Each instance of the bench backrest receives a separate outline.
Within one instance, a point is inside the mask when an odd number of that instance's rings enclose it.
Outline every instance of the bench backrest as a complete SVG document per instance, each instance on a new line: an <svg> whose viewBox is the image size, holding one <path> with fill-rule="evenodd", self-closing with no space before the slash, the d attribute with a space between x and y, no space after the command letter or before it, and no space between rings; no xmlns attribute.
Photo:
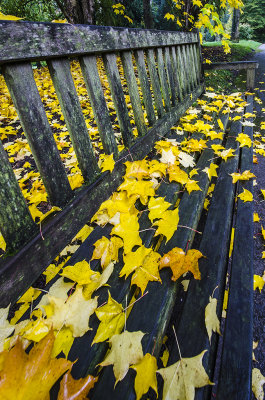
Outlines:
<svg viewBox="0 0 265 400"><path fill-rule="evenodd" d="M0 230L7 244L7 255L0 260L0 307L16 300L71 240L96 211L100 203L108 198L121 182L124 171L123 164L129 154L135 159L143 158L152 148L153 143L166 133L204 90L204 84L198 32L174 32L79 25L1 21L0 26L0 63L2 72L51 203L62 208L61 212L40 229L32 218L4 149L0 141ZM34 79L31 61L47 60L49 70L85 183L79 192L72 191ZM100 173L70 69L70 58L78 58L105 154L114 153L116 161L114 173ZM100 79L97 62L97 56L102 57L123 140L126 150L119 154L110 117ZM139 137L134 138L117 63L118 55L121 59ZM143 98L143 105L140 99L136 75L139 79ZM145 121L144 110L148 119L148 125Z"/></svg>

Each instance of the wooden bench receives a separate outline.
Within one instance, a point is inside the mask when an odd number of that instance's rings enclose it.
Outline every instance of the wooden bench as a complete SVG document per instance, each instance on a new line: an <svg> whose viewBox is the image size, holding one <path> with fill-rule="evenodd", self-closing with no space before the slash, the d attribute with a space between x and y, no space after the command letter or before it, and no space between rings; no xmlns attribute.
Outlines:
<svg viewBox="0 0 265 400"><path fill-rule="evenodd" d="M120 186L125 170L124 161L142 159L152 151L155 142L165 136L181 141L178 136L171 135L170 130L185 112L205 91L203 68L198 32L173 32L61 24L1 22L0 55L1 69L19 116L23 128L52 205L59 206L62 210L40 227L34 223L2 144L0 142L0 229L7 244L7 254L0 259L0 306L5 307L14 304L97 211L99 207ZM253 126L242 126L241 121L228 121L228 114L220 113L219 117L228 133L224 145L235 150L235 156L220 163L218 176L207 216L201 217L210 181L202 170L209 167L215 154L209 145L197 158L196 168L200 171L197 180L202 191L181 194L181 185L175 182L162 182L157 193L174 205L179 200L179 227L169 241L160 240L158 245L146 213L142 213L140 220L141 238L146 247L155 246L161 256L177 246L185 250L192 247L193 241L205 257L200 260L201 281L191 279L188 289L185 293L179 281L173 282L168 268L161 272L162 282L152 282L147 285L148 294L133 306L126 324L127 331L141 330L145 335L142 341L144 354L148 352L158 357L169 325L174 325L183 357L193 357L206 349L203 364L211 380L218 382L217 389L209 385L196 391L196 399L219 398L248 399L251 394L253 256L252 203L234 202L238 187L252 190L252 181L246 181L237 186L232 183L230 173L252 169L252 149L247 147L240 148L236 138L242 130L252 138ZM72 191L47 119L45 111L33 77L31 62L42 60L47 63L85 183L80 190ZM79 60L105 154L114 153L116 162L113 172L100 173L71 74L69 58ZM79 359L72 369L75 378L98 372L98 365L103 359L109 346L105 343L91 345L98 322L94 316L89 324L93 329L80 338L76 338L69 355L70 360ZM91 394L91 399L135 399L133 384L135 374L131 369L114 390L115 381L112 366L102 369L99 380ZM212 293L217 300L217 315L221 318L227 276L229 276L229 299L223 337L213 334L210 345L205 327L205 308ZM122 263L121 258L108 282L111 287L98 290L101 305L107 300L108 289L114 299L126 306L135 293L135 285L130 289L130 281L119 278ZM98 72L97 56L102 57L125 149L119 153ZM68 264L91 258L95 243L100 237L109 235L111 229L108 224L105 228L97 227L72 257ZM139 137L134 138L117 65L117 54L120 55ZM179 358L176 340L169 343L170 351L169 366ZM248 87L253 88L253 71L258 66L254 63L243 63L244 68L249 69ZM228 259L232 225L235 229L233 257ZM246 113L253 113L253 96L247 95ZM203 225L203 235L194 235L199 223ZM135 74L136 69L142 92L141 102ZM209 144L221 144L221 139L214 139ZM143 107L148 120L148 125L144 119Z"/></svg>

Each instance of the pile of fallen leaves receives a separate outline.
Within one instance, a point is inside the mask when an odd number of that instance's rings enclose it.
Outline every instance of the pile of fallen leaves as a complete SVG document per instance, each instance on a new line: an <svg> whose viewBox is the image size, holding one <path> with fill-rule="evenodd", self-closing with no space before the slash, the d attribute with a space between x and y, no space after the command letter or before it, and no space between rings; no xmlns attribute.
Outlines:
<svg viewBox="0 0 265 400"><path fill-rule="evenodd" d="M46 283L54 281L48 292L39 287L32 287L18 300L13 317L9 318L9 307L0 311L1 324L0 335L0 397L6 399L47 399L51 387L64 374L57 399L83 399L98 379L91 376L75 381L70 373L73 364L67 358L75 338L81 337L90 329L89 324L90 317L95 314L100 322L94 335L93 344L108 341L111 348L101 366L113 365L116 383L124 378L130 367L136 371L135 388L137 400L151 388L157 393L156 372L164 378L164 398L175 398L186 399L185 392L188 384L192 399L196 388L211 384L202 364L204 352L189 359L181 359L175 364L167 366L167 354L162 355L163 368L158 369L156 358L149 354L143 354L141 341L144 335L142 331L130 332L126 331L126 318L137 300L135 296L125 308L109 295L107 304L99 304L100 292L95 296L97 290L108 283L117 262L122 259L124 264L119 275L121 279L131 279L131 285L135 285L144 297L147 283L154 281L162 283L160 269L167 268L172 269L172 280L176 281L189 271L196 279L200 279L199 260L203 256L198 250L174 248L162 256L154 249L143 244L140 234L139 219L143 212L147 212L153 234L169 241L177 229L179 221L178 204L173 205L157 194L161 182L178 182L181 186L181 192L201 191L195 176L200 172L196 167L197 156L209 146L209 140L220 139L220 144L210 145L215 154L213 162L201 172L206 173L211 184L204 204L205 210L209 207L219 162L234 156L234 149L224 149L222 143L225 134L222 121L218 118L218 130L214 124L214 114L229 113L234 121L241 118L237 114L243 112L246 102L238 93L228 96L218 95L209 88L204 99L198 100L196 107L190 108L177 125L172 128L172 138L163 138L155 144L156 158L126 161L126 171L123 182L112 196L102 204L92 219L44 272ZM45 190L6 87L2 78L0 84L2 113L0 135L35 222L41 222L51 213L60 211L49 204ZM83 181L53 86L45 67L34 71L36 82L71 184L72 189L80 187ZM112 157L104 154L83 79L78 64L73 62L72 71L90 136L102 170L113 170L115 162ZM92 259L100 262L100 271L94 271L86 260L63 267L70 257L93 230L96 225L112 226L109 238L104 236L95 243ZM120 151L123 146L115 111L101 61L98 60L101 79ZM205 310L205 320L209 341L213 332L220 332L220 323L216 315L217 300L212 296ZM233 182L255 178L251 171L235 171L232 175ZM250 137L241 132L237 137L240 147L252 145ZM264 146L256 134L255 143L256 151L265 156ZM252 194L244 189L238 197L243 201L252 201ZM132 125L134 122L129 96L125 93ZM256 114L244 114L242 125L250 125L249 119ZM0 243L1 249L6 250L3 237ZM28 311L28 320L22 316ZM127 88L124 79L122 87Z"/></svg>

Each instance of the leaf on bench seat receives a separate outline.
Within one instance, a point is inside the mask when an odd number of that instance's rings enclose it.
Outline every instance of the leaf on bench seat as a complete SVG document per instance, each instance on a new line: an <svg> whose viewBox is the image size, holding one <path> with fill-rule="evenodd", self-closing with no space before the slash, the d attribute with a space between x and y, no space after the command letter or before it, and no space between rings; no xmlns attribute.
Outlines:
<svg viewBox="0 0 265 400"><path fill-rule="evenodd" d="M216 311L217 303L217 299L210 296L209 302L205 309L205 323L210 343L211 341L212 332L217 332L221 335L220 328L220 322L217 316Z"/></svg>
<svg viewBox="0 0 265 400"><path fill-rule="evenodd" d="M237 196L241 199L241 200L245 202L249 202L253 201L253 194L249 191L247 189L243 189L243 192Z"/></svg>
<svg viewBox="0 0 265 400"><path fill-rule="evenodd" d="M123 241L119 238L114 236L109 239L104 236L102 238L97 241L94 245L95 247L91 260L96 259L100 259L101 261L101 266L103 269L109 265L111 261L118 261L118 254L119 250L123 245Z"/></svg>
<svg viewBox="0 0 265 400"><path fill-rule="evenodd" d="M199 269L198 262L199 258L204 257L200 251L194 249L188 250L187 254L180 248L176 247L162 257L160 261L160 269L167 267L170 267L173 273L172 280L175 281L181 276L185 273L189 271L193 273L195 279L201 279L201 275Z"/></svg>
<svg viewBox="0 0 265 400"><path fill-rule="evenodd" d="M132 365L130 368L134 369L137 374L135 380L135 384L136 400L140 400L145 393L147 393L150 387L155 391L158 397L156 373L157 369L157 362L155 357L148 353L147 353L138 364Z"/></svg>
<svg viewBox="0 0 265 400"><path fill-rule="evenodd" d="M245 170L244 172L240 173L232 173L231 175L233 180L232 181L234 185L238 180L242 181L246 181L252 178L253 178L257 177L249 170Z"/></svg>
<svg viewBox="0 0 265 400"><path fill-rule="evenodd" d="M261 373L259 369L255 368L253 368L252 373L252 390L257 400L262 400L264 399L264 395L263 386L265 382L265 378Z"/></svg>
<svg viewBox="0 0 265 400"><path fill-rule="evenodd" d="M144 333L140 331L132 332L124 331L123 333L112 336L112 337L109 341L111 345L111 349L107 356L103 362L99 364L104 367L113 364L114 375L116 379L115 386L118 382L124 378L128 371L130 365L139 363L143 357L143 354L141 341L144 335Z"/></svg>
<svg viewBox="0 0 265 400"><path fill-rule="evenodd" d="M60 388L57 400L82 400L87 399L87 395L92 388L93 388L95 383L97 382L98 378L91 375L88 375L87 377L76 380L72 378L69 370L64 376L60 384Z"/></svg>
<svg viewBox="0 0 265 400"><path fill-rule="evenodd" d="M195 392L195 388L200 388L209 384L213 384L206 373L202 364L202 358L206 351L205 349L203 352L196 356L191 358L183 358L176 363L166 368L159 369L157 372L163 377L164 383L163 396L163 400L194 400Z"/></svg>
<svg viewBox="0 0 265 400"><path fill-rule="evenodd" d="M139 235L139 224L138 219L136 215L126 214L121 214L120 217L120 224L118 224L112 229L111 234L112 235L116 235L122 238L124 242L124 250L125 254L129 253L135 245L139 245L140 246L142 245L142 241Z"/></svg>
<svg viewBox="0 0 265 400"><path fill-rule="evenodd" d="M51 388L61 375L71 367L72 363L64 358L56 359L50 358L55 340L53 331L51 330L48 335L32 348L28 355L23 349L21 339L18 339L14 347L9 351L4 351L1 355L2 360L1 365L0 398L8 400L30 400L34 399L43 400L47 400Z"/></svg>
<svg viewBox="0 0 265 400"><path fill-rule="evenodd" d="M173 210L168 210L164 212L162 218L155 222L153 225L159 226L158 227L155 233L155 237L156 236L160 234L164 235L167 239L167 241L170 240L174 233L177 229L179 221L179 209L177 208Z"/></svg>
<svg viewBox="0 0 265 400"><path fill-rule="evenodd" d="M150 248L146 248L145 246L141 246L134 252L130 252L124 256L124 265L121 271L119 276L121 277L125 275L126 279L132 272L131 285L136 284L141 290L142 294L143 294L149 281L157 281L161 282L158 268L159 266L160 254L154 251Z"/></svg>

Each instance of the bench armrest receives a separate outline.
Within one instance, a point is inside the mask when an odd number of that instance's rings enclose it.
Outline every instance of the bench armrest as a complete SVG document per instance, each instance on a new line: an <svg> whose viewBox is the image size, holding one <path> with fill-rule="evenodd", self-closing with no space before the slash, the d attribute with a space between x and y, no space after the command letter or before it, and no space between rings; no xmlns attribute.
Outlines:
<svg viewBox="0 0 265 400"><path fill-rule="evenodd" d="M225 62L206 64L205 62L203 65L204 70L242 70L246 69L247 71L247 89L251 89L251 91L254 87L255 81L255 69L257 69L259 65L257 62L249 61L236 61L234 62Z"/></svg>

